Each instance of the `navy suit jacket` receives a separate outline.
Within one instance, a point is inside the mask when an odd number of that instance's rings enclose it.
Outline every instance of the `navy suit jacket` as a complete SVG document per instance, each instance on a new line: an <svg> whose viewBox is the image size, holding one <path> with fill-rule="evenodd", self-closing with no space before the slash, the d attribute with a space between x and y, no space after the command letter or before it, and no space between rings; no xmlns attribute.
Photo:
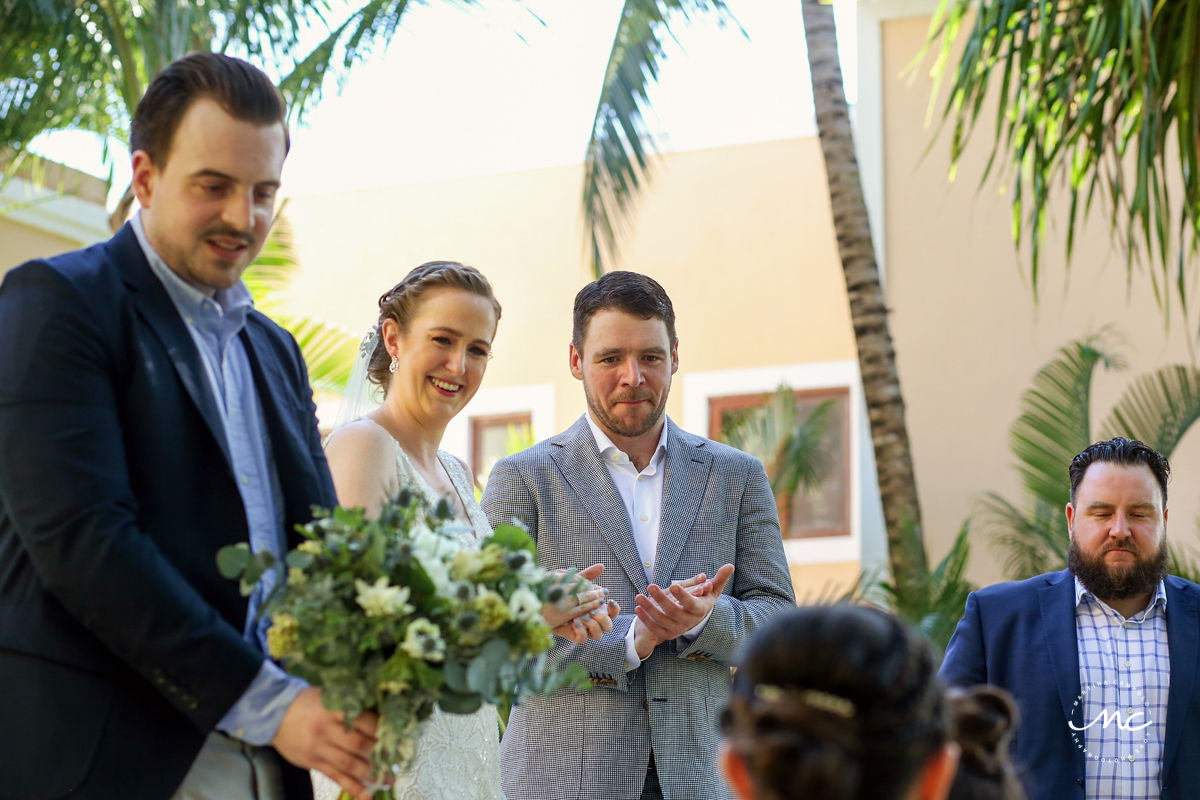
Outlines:
<svg viewBox="0 0 1200 800"><path fill-rule="evenodd" d="M969 594L964 615L948 646L940 673L947 683L957 686L992 684L1008 690L1017 700L1021 717L1013 743L1013 757L1029 800L1071 800L1084 798L1084 754L1073 740L1067 721L1083 726L1082 704L1074 705L1081 692L1075 619L1074 579L1068 569L1016 582L1001 583ZM1200 656L1200 586L1170 575L1165 579L1168 646L1171 672L1162 769L1162 800L1194 797L1200 789L1200 694L1196 686Z"/></svg>
<svg viewBox="0 0 1200 800"><path fill-rule="evenodd" d="M247 523L218 414L199 352L128 225L104 244L14 268L0 287L0 732L0 797L28 800L59 797L164 800L176 790L207 735L253 680L265 656L242 638L247 606L235 582L220 577L214 558L221 546L248 540ZM304 361L292 337L258 312L251 312L241 336L249 358L283 495L286 531L311 518L311 505L332 506L336 497L320 445ZM286 769L289 798L309 796L307 773Z"/></svg>

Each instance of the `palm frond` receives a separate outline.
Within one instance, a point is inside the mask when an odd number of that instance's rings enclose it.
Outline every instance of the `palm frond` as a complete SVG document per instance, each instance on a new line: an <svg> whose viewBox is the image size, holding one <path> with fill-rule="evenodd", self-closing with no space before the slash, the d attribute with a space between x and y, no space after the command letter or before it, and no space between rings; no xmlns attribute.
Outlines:
<svg viewBox="0 0 1200 800"><path fill-rule="evenodd" d="M933 569L921 575L914 575L907 583L885 582L877 583L867 595L880 597L885 605L899 617L916 627L937 649L939 655L943 652L964 612L967 595L976 588L963 577L970 554L970 520L966 520L962 524L949 551ZM912 525L907 525L906 535L912 546L921 546L921 541Z"/></svg>
<svg viewBox="0 0 1200 800"><path fill-rule="evenodd" d="M1193 552L1172 544L1168 544L1169 558L1170 565L1169 570L1171 574L1181 577L1194 583L1200 582L1200 561Z"/></svg>
<svg viewBox="0 0 1200 800"><path fill-rule="evenodd" d="M833 455L826 440L833 400L820 403L803 421L799 419L795 394L787 385L781 385L766 404L733 413L723 427L722 437L725 442L755 456L761 460L770 479L772 491L779 502L786 502L802 486L808 489L818 488L827 477L833 464Z"/></svg>
<svg viewBox="0 0 1200 800"><path fill-rule="evenodd" d="M338 75L340 87L353 67L371 55L385 51L401 22L402 16L409 4L409 0L369 0L351 11L340 23L328 28L328 34L302 58L296 59L280 83L281 90L288 99L291 112L300 121L308 109L320 99L329 75ZM459 0L465 4L473 4L474 0Z"/></svg>
<svg viewBox="0 0 1200 800"><path fill-rule="evenodd" d="M1100 428L1102 439L1120 435L1138 439L1169 457L1185 433L1200 416L1200 370L1190 366L1177 365L1166 367L1140 377L1126 389Z"/></svg>
<svg viewBox="0 0 1200 800"><path fill-rule="evenodd" d="M1143 253L1159 265L1148 274L1160 307L1167 313L1173 258L1184 271L1183 251L1195 253L1200 235L1200 85L1195 44L1200 33L1200 11L1194 3L1123 0L1082 0L1070 3L1029 0L978 3L973 0L943 0L931 23L926 48L938 51L934 98L941 78L949 77L950 93L941 113L942 124L951 123L950 146L952 173L980 121L995 112L995 129L984 134L991 150L984 177L998 171L1012 188L1014 244L1027 242L1036 299L1040 256L1048 209L1059 187L1065 187L1068 201L1066 255L1069 263L1077 227L1099 196L1108 204L1112 236L1125 253L1130 276L1134 258ZM967 31L961 58L953 65L948 55L963 28ZM1175 277L1175 290L1187 310L1186 281Z"/></svg>
<svg viewBox="0 0 1200 800"><path fill-rule="evenodd" d="M1065 565L1068 541L1064 516L1064 505L1055 507L1043 500L1034 498L1030 509L1020 509L998 494L988 493L980 500L978 512L981 517L976 524L1005 553L1004 574L1013 579L1027 578L1049 570L1060 569Z"/></svg>
<svg viewBox="0 0 1200 800"><path fill-rule="evenodd" d="M598 277L618 255L619 226L627 216L636 197L648 175L649 157L654 146L641 113L647 102L647 89L657 78L665 37L671 36L670 19L675 13L687 18L690 13L715 12L722 23L738 25L723 0L625 0L612 44L585 157L582 202L585 227L588 233L593 273Z"/></svg>
<svg viewBox="0 0 1200 800"><path fill-rule="evenodd" d="M310 382L314 388L331 392L343 391L357 352L357 340L346 332L326 322L296 314L292 311L289 294L290 285L300 268L294 249L292 229L281 209L260 254L242 276L255 301L256 307L294 335L308 368Z"/></svg>
<svg viewBox="0 0 1200 800"><path fill-rule="evenodd" d="M1035 374L1031 387L1022 396L1019 416L1010 429L1010 446L1018 461L1017 468L1026 489L1032 497L1061 509L1070 497L1064 471L1074 455L1091 443L1091 380L1095 368L1102 363L1107 368L1121 368L1123 363L1108 342L1115 335L1107 329L1099 334L1072 342L1060 349L1057 355Z"/></svg>
<svg viewBox="0 0 1200 800"><path fill-rule="evenodd" d="M980 506L982 528L1005 554L1005 573L1012 577L1025 578L1065 564L1068 540L1064 528L1062 512L1070 498L1067 467L1075 455L1091 443L1091 382L1097 365L1118 369L1124 365L1115 349L1116 333L1107 327L1098 334L1068 343L1034 375L1031 387L1021 396L1020 414L1010 429L1010 444L1025 491L1026 507L1022 509L994 492L983 496Z"/></svg>

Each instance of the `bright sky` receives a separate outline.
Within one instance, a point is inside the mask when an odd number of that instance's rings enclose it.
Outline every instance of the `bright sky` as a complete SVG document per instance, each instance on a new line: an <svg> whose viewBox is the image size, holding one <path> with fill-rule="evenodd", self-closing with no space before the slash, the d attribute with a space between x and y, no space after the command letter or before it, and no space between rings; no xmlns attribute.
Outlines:
<svg viewBox="0 0 1200 800"><path fill-rule="evenodd" d="M621 0L489 0L480 8L445 3L410 4L403 25L384 54L356 68L342 88L332 85L302 126L293 131L293 147L284 172L285 193L303 195L582 162ZM814 134L800 4L794 0L728 0L745 33L718 26L710 14L673 24L679 42L671 43L651 99L650 126L663 150L685 150ZM98 175L108 174L95 137L67 133L44 138L36 147L41 153ZM853 0L835 2L845 76L852 103L855 80ZM119 146L112 162L118 192L128 183L128 154Z"/></svg>

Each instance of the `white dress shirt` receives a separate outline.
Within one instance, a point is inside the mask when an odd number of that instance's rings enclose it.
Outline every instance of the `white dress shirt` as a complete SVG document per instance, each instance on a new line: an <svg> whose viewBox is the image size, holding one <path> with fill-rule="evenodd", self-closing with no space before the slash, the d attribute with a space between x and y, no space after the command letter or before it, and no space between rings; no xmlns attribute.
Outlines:
<svg viewBox="0 0 1200 800"><path fill-rule="evenodd" d="M653 579L660 528L664 486L667 433L670 422L665 418L657 445L648 465L639 472L628 455L619 449L596 423L589 412L586 416L602 460L621 498L629 519L635 542L648 584ZM640 666L641 660L637 654L634 639L635 625L631 624L625 638L626 670L630 671ZM689 642L698 637L711 614L711 610L703 620L680 637Z"/></svg>

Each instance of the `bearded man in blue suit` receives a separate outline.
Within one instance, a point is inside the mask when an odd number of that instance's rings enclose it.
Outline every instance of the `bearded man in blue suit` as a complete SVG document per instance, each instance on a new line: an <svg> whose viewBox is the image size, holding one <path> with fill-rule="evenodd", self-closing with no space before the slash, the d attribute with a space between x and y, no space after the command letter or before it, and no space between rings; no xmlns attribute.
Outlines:
<svg viewBox="0 0 1200 800"><path fill-rule="evenodd" d="M0 797L18 800L69 796L81 800L228 800L312 797L307 767L319 767L361 797L375 720L366 717L350 732L322 706L319 690L287 675L264 655L265 621L256 614L269 586L262 582L248 601L215 567L218 549L241 541L282 555L295 524L310 520L313 506L336 502L320 443L304 362L293 338L254 309L241 275L261 247L270 224L288 142L283 98L263 73L241 60L200 52L176 61L152 82L134 114L131 137L133 185L142 210L107 243L13 268L0 287L0 731Z"/></svg>
<svg viewBox="0 0 1200 800"><path fill-rule="evenodd" d="M1168 463L1164 456L1138 441L1120 437L1091 445L1075 457L1069 467L1071 498L1065 510L1070 539L1068 569L1017 582L1002 583L970 594L964 615L948 646L940 675L950 684L963 686L987 683L1005 688L1016 697L1021 717L1013 745L1014 760L1029 800L1178 800L1200 792L1200 696L1196 686L1200 656L1200 586L1165 573Z"/></svg>

